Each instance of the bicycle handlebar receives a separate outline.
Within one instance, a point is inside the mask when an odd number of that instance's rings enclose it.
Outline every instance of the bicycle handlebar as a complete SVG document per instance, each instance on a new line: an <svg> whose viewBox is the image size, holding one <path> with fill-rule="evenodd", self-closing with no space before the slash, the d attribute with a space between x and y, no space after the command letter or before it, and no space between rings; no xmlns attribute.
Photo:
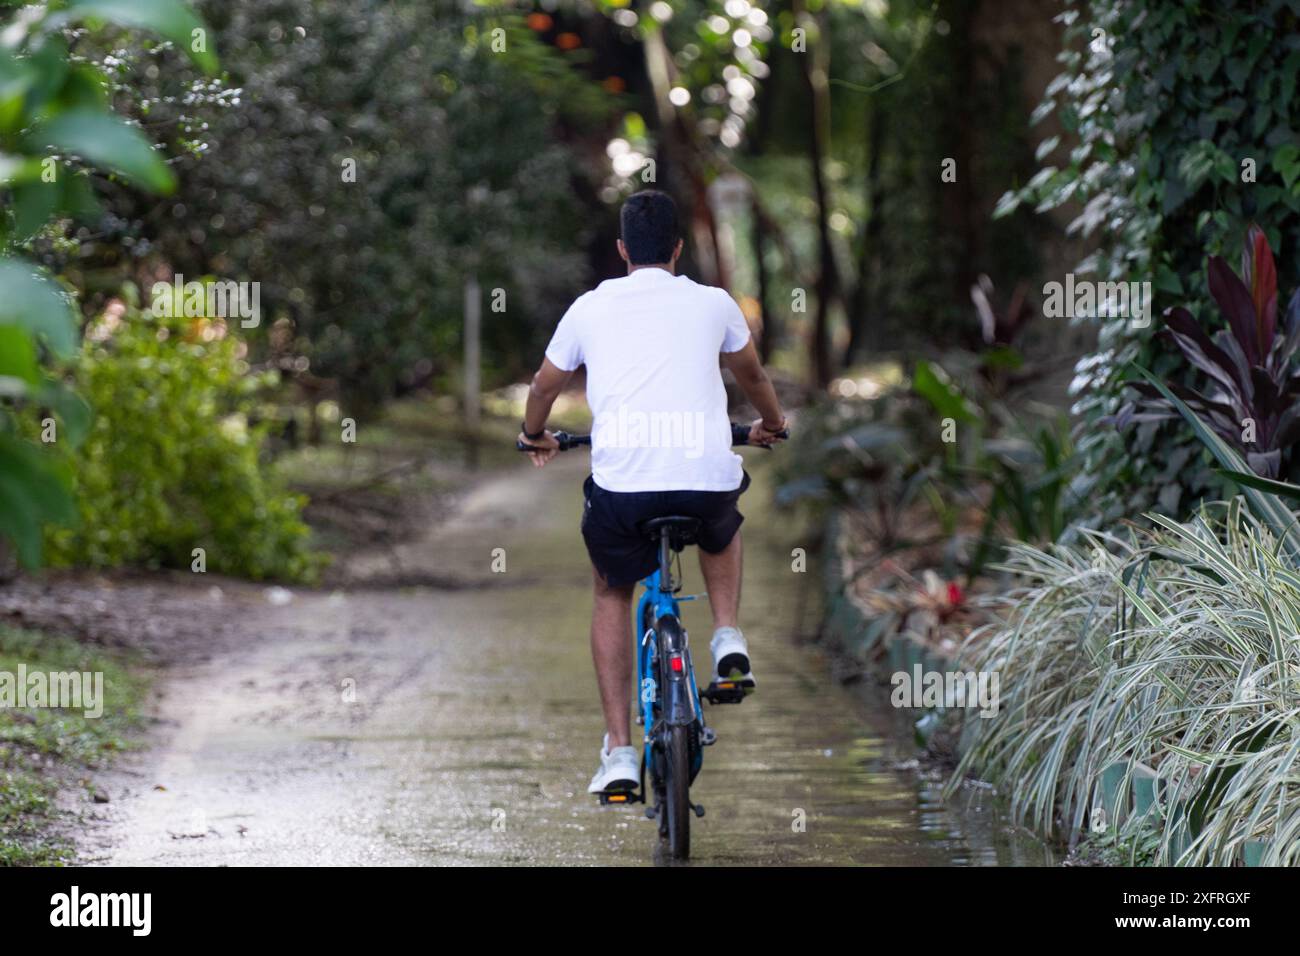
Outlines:
<svg viewBox="0 0 1300 956"><path fill-rule="evenodd" d="M582 445L590 446L592 442L591 435L576 435L563 431L558 431L551 433L558 443L560 451L566 451ZM749 445L749 435L752 427L747 424L730 422L733 446L740 446ZM528 445L524 441L516 439L516 449L521 452L529 452L538 450L537 446ZM784 440L789 437L789 429L782 429L776 436ZM770 450L772 446L757 446Z"/></svg>
<svg viewBox="0 0 1300 956"><path fill-rule="evenodd" d="M732 422L730 424L732 436L732 446L749 446L749 437L751 430L751 426L746 424ZM789 431L787 427L774 434L781 439L788 439L789 435ZM771 446L754 446L759 447L771 450Z"/></svg>

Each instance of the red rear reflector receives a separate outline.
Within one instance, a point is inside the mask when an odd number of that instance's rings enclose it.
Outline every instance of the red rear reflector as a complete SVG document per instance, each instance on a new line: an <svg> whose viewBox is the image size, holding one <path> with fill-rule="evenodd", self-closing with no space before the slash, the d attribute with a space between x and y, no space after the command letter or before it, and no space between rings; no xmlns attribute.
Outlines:
<svg viewBox="0 0 1300 956"><path fill-rule="evenodd" d="M682 657L679 655L670 656L671 668L675 673L682 673L684 669L684 665Z"/></svg>

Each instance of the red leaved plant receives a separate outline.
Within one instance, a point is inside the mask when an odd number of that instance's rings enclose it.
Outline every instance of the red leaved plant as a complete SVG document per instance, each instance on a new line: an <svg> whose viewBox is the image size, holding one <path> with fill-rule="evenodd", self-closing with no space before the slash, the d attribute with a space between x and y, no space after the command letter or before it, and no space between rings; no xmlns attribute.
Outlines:
<svg viewBox="0 0 1300 956"><path fill-rule="evenodd" d="M1300 345L1300 289L1292 296L1279 330L1277 274L1272 252L1263 230L1252 224L1247 234L1242 257L1242 278L1236 275L1221 256L1209 256L1207 270L1209 290L1229 325L1209 335L1184 307L1165 311L1166 334L1208 382L1198 390L1171 382L1168 387L1223 439L1240 451L1256 474L1275 479L1280 474L1284 452L1300 439L1300 371L1293 360ZM1110 420L1122 427L1135 422L1177 419L1179 414L1149 382L1134 382L1129 385L1143 396L1142 404L1128 403Z"/></svg>

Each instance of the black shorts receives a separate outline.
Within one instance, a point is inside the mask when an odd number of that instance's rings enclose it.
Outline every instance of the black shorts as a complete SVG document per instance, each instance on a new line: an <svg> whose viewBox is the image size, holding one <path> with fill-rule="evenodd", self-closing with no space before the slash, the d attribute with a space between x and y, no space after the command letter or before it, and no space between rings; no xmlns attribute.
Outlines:
<svg viewBox="0 0 1300 956"><path fill-rule="evenodd" d="M708 553L719 553L727 547L744 520L737 508L738 497L749 487L750 477L745 471L740 487L730 491L689 491L613 492L600 488L589 475L584 484L585 502L581 529L592 564L610 586L630 585L656 571L658 564L657 550L653 541L638 531L637 525L651 518L675 515L698 517L702 521L697 545Z"/></svg>

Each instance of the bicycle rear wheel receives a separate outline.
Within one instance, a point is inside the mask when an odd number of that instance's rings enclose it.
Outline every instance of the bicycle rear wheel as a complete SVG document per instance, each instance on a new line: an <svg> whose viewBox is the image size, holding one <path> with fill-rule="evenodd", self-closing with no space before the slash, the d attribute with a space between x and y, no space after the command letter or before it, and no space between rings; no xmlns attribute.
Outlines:
<svg viewBox="0 0 1300 956"><path fill-rule="evenodd" d="M690 767L689 743L690 739L689 728L684 726L674 726L669 729L666 741L667 752L666 756L665 807L667 818L667 838L672 857L681 860L689 859L690 847L690 818L692 812L689 799Z"/></svg>

